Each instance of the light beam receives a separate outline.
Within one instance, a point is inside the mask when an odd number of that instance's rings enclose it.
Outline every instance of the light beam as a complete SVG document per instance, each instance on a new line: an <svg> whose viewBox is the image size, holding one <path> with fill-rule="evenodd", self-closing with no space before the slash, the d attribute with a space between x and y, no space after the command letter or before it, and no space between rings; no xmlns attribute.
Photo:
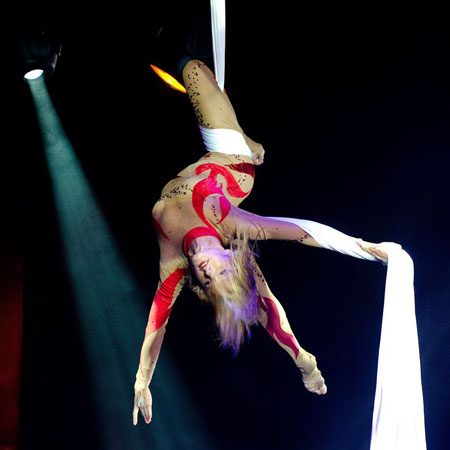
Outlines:
<svg viewBox="0 0 450 450"><path fill-rule="evenodd" d="M47 90L43 77L28 82L34 100L53 189L66 263L73 290L77 316L84 341L84 346L91 373L91 391L96 394L97 413L102 427L100 431L104 449L123 448L165 450L169 448L187 448L186 444L195 436L196 447L211 449L215 448L176 370L172 365L166 349L161 356L155 376L151 386L155 401L154 419L151 426L142 426L143 421L140 417L141 426L136 428L132 426L133 387L149 306L144 306L144 298L118 252L114 238L85 176L75 153L64 131Z"/></svg>

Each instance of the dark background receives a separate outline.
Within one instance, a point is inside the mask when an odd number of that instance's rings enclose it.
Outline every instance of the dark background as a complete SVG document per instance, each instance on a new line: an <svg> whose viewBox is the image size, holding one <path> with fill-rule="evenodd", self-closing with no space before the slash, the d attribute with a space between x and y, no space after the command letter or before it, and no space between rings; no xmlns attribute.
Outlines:
<svg viewBox="0 0 450 450"><path fill-rule="evenodd" d="M202 438L189 430L190 410L195 409L218 449L253 449L360 450L369 446L385 273L384 267L329 252L282 242L260 243L261 265L272 290L285 308L300 344L316 355L330 392L321 398L304 390L299 371L262 328L257 328L236 359L214 344L211 313L189 292L183 292L172 314L161 358L169 356L192 402L164 404L157 390L171 390L173 381L157 372L151 386L154 398L152 425L131 428L134 377L142 338L135 341L129 372L129 398L116 400L116 408L130 413L130 425L111 422L111 427L123 427L122 440L106 446L96 421L103 405L96 403L80 332L73 315L72 297L63 258L51 186L30 91L18 75L13 42L15 33L42 23L62 38L63 50L54 75L46 84L61 120L127 264L136 279L148 311L158 276L158 251L151 224L151 208L165 182L204 152L187 97L168 88L148 69L159 27L181 34L185 25L208 10L208 2L141 6L125 3L98 7L74 4L58 7L22 5L2 17L5 49L3 109L6 114L2 154L3 238L24 253L25 268L23 365L21 415L21 447L25 449L82 448L128 449L127 434L139 433L151 448L202 449ZM450 408L449 371L450 275L448 231L450 80L448 14L441 5L428 2L261 2L227 1L226 87L244 131L266 148L266 162L258 169L253 194L241 206L260 215L295 217L315 220L369 241L399 241L415 261L416 310L420 345L428 449L450 449L448 426ZM178 432L170 418L176 417L188 438L175 442L168 437ZM103 375L114 399L114 377L110 377L106 360ZM146 318L142 316L139 334L143 336Z"/></svg>

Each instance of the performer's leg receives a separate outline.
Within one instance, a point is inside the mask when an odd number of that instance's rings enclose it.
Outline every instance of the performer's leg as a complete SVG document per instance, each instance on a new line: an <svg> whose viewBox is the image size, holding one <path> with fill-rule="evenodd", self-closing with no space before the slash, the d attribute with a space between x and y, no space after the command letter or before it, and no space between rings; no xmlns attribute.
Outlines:
<svg viewBox="0 0 450 450"><path fill-rule="evenodd" d="M266 281L260 269L254 261L254 272L258 291L259 317L259 321L265 328L273 339L288 353L294 361L297 367L300 369L305 387L310 391L319 395L327 393L327 388L321 373L317 367L316 358L300 346L292 331L283 307L270 290Z"/></svg>
<svg viewBox="0 0 450 450"><path fill-rule="evenodd" d="M239 125L235 112L227 95L220 90L213 73L204 63L198 60L190 60L183 69L183 80L200 126L207 128L225 128L237 130L242 133L242 129Z"/></svg>

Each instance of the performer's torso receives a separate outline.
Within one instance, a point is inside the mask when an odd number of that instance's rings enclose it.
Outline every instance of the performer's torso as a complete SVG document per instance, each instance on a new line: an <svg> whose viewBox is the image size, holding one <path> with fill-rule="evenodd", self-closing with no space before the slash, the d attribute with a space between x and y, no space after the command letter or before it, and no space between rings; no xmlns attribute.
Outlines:
<svg viewBox="0 0 450 450"><path fill-rule="evenodd" d="M200 226L214 228L221 236L226 243L231 237L221 224L227 215L231 205L238 206L249 194L253 186L254 178L254 167L250 158L242 155L229 155L221 153L209 153L180 172L176 178L168 182L162 191L161 196L154 206L152 213L155 228L158 234L158 241L160 245L162 259L174 259L176 255L181 256L182 243L184 235L193 228Z"/></svg>

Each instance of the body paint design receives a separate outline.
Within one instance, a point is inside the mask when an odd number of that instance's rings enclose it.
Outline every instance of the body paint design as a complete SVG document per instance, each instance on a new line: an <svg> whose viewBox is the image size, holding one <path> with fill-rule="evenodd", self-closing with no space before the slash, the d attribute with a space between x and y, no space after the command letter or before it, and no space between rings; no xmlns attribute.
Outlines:
<svg viewBox="0 0 450 450"><path fill-rule="evenodd" d="M148 322L145 334L145 338L154 331L160 328L167 320L171 312L173 304L172 305L175 290L179 283L184 278L186 268L176 270L163 281L154 298L151 308Z"/></svg>
<svg viewBox="0 0 450 450"><path fill-rule="evenodd" d="M160 234L165 238L170 241L170 239L166 234L162 228L159 222L154 218L152 218L153 222L153 225L156 231Z"/></svg>
<svg viewBox="0 0 450 450"><path fill-rule="evenodd" d="M222 239L218 233L214 228L210 227L199 226L192 229L185 234L183 238L183 251L186 257L189 255L189 249L193 241L199 237L208 236L213 236L219 239L220 242L222 242Z"/></svg>
<svg viewBox="0 0 450 450"><path fill-rule="evenodd" d="M297 240L298 242L303 243L304 240L308 239L309 235L306 233L301 237L297 238Z"/></svg>
<svg viewBox="0 0 450 450"><path fill-rule="evenodd" d="M268 321L266 327L267 332L275 339L275 337L283 344L293 350L296 359L298 358L300 350L297 342L294 336L288 333L281 328L281 322L279 314L275 303L271 299L266 297L257 296L258 303L261 308L266 313Z"/></svg>
<svg viewBox="0 0 450 450"><path fill-rule="evenodd" d="M230 211L231 205L229 201L225 196L223 192L223 184L218 185L217 177L220 175L224 177L226 181L226 190L231 197L239 198L243 198L249 194L249 192L244 192L229 171L224 167L217 164L209 163L199 165L194 172L198 175L209 169L210 171L208 177L200 181L194 186L192 194L192 204L198 216L206 225L211 226L204 214L203 208L207 197L213 194L220 194L220 204L222 215L217 223L221 223L226 217Z"/></svg>
<svg viewBox="0 0 450 450"><path fill-rule="evenodd" d="M233 170L235 170L241 173L244 173L249 175L253 178L255 178L255 169L253 164L251 163L241 162L243 163L235 164L229 164L225 166L228 167Z"/></svg>
<svg viewBox="0 0 450 450"><path fill-rule="evenodd" d="M200 110L200 102L198 98L200 95L198 83L199 83L199 76L198 69L205 65L204 63L199 63L194 66L189 74L187 74L186 86L188 94L190 100L195 114L197 118L199 124L207 128L210 127L210 123L205 121L202 114Z"/></svg>

